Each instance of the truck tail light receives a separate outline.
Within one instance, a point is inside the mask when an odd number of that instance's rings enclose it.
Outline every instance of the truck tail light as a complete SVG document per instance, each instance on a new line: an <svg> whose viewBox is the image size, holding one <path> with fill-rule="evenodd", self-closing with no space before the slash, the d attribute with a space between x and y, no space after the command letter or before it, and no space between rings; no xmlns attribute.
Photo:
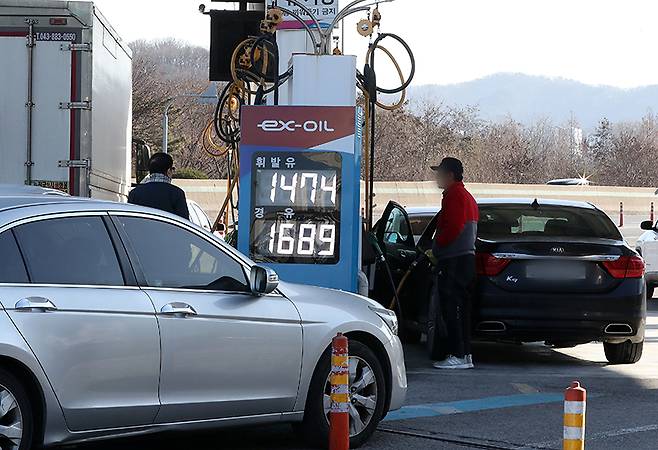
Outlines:
<svg viewBox="0 0 658 450"><path fill-rule="evenodd" d="M503 258L499 258L490 253L476 253L476 266L477 274L480 275L490 277L498 275L510 264L511 260Z"/></svg>
<svg viewBox="0 0 658 450"><path fill-rule="evenodd" d="M53 26L56 25L67 25L67 18L64 18L58 17L56 18L50 18L49 23L49 24Z"/></svg>
<svg viewBox="0 0 658 450"><path fill-rule="evenodd" d="M632 278L640 278L644 275L645 267L644 260L638 256L621 256L620 258L614 261L606 261L601 264L612 277L617 279Z"/></svg>

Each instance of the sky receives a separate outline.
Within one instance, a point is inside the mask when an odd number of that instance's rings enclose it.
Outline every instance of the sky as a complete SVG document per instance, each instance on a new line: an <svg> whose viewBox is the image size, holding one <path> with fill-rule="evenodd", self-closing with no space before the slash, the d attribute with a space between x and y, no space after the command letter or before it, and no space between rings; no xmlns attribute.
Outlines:
<svg viewBox="0 0 658 450"><path fill-rule="evenodd" d="M379 6L382 13L382 31L400 34L411 46L417 58L417 74L413 84L449 84L472 80L500 72L513 72L571 79L594 85L607 85L628 88L658 83L658 25L658 2L654 0L398 0ZM198 5L204 0L96 0L97 6L126 41L172 37L205 47L209 47L209 18L198 13ZM351 21L346 21L346 53L364 55L369 41L356 34L355 23L365 15L357 13ZM401 49L396 48L394 53L402 55Z"/></svg>

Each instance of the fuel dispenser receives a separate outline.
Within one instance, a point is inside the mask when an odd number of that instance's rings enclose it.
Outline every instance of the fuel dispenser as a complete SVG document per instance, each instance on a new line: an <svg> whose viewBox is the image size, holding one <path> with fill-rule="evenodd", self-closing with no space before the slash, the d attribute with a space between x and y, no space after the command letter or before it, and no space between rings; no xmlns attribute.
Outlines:
<svg viewBox="0 0 658 450"><path fill-rule="evenodd" d="M357 292L363 279L361 263L363 228L372 228L375 109L401 107L405 99L404 93L414 75L414 58L409 46L395 34L376 34L381 20L378 4L392 1L354 0L341 10L336 0L323 0L321 5L305 0L270 1L265 4L259 35L245 36L232 52L221 74L229 78L218 100L214 118L204 132L204 147L213 157L227 157L229 193L215 224L237 222L237 248L258 262L270 265L286 280ZM337 45L332 49L333 31L340 21L357 12L367 15L358 23L357 32L370 40L364 71L357 70L355 56L343 55ZM401 79L399 89L378 88L374 67L375 55L383 52L391 61ZM411 72L406 78L392 53L382 45L388 36L402 44L411 61ZM378 100L378 93L399 94L399 100L392 106ZM361 175L365 175L365 199L361 198ZM363 93L357 103L357 91Z"/></svg>
<svg viewBox="0 0 658 450"><path fill-rule="evenodd" d="M354 268L359 266L360 244L360 197L359 188L361 143L356 133L358 117L355 106L249 106L242 109L242 137L240 157L240 199L238 249L258 262L269 263L283 279L304 282L356 292L357 278Z"/></svg>

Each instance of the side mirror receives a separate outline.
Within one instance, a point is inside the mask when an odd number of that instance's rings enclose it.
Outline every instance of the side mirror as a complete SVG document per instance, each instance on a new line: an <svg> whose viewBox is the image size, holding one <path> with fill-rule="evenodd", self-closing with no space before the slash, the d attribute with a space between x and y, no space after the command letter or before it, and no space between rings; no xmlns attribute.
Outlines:
<svg viewBox="0 0 658 450"><path fill-rule="evenodd" d="M654 230L654 225L652 221L642 221L640 227L643 230Z"/></svg>
<svg viewBox="0 0 658 450"><path fill-rule="evenodd" d="M277 287L279 283L279 278L275 271L268 267L259 265L255 265L251 268L250 275L250 288L253 294L260 296L272 293Z"/></svg>
<svg viewBox="0 0 658 450"><path fill-rule="evenodd" d="M149 172L149 162L151 155L151 150L148 144L147 144L142 140L135 140L136 153L135 156L135 177L138 185Z"/></svg>

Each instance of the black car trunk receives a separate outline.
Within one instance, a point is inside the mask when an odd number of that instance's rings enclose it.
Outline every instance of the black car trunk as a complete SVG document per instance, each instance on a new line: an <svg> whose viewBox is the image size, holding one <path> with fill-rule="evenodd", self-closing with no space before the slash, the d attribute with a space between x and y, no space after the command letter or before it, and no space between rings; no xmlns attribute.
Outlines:
<svg viewBox="0 0 658 450"><path fill-rule="evenodd" d="M478 258L481 269L486 269L487 265L498 269L490 269L485 275L489 281L502 289L514 292L543 293L601 293L609 291L618 286L621 280L613 277L606 268L606 264L611 264L624 254L624 246L622 242L614 241L607 243L584 242L566 238L545 240L539 239L519 238L519 240L491 241L481 242L478 246Z"/></svg>

